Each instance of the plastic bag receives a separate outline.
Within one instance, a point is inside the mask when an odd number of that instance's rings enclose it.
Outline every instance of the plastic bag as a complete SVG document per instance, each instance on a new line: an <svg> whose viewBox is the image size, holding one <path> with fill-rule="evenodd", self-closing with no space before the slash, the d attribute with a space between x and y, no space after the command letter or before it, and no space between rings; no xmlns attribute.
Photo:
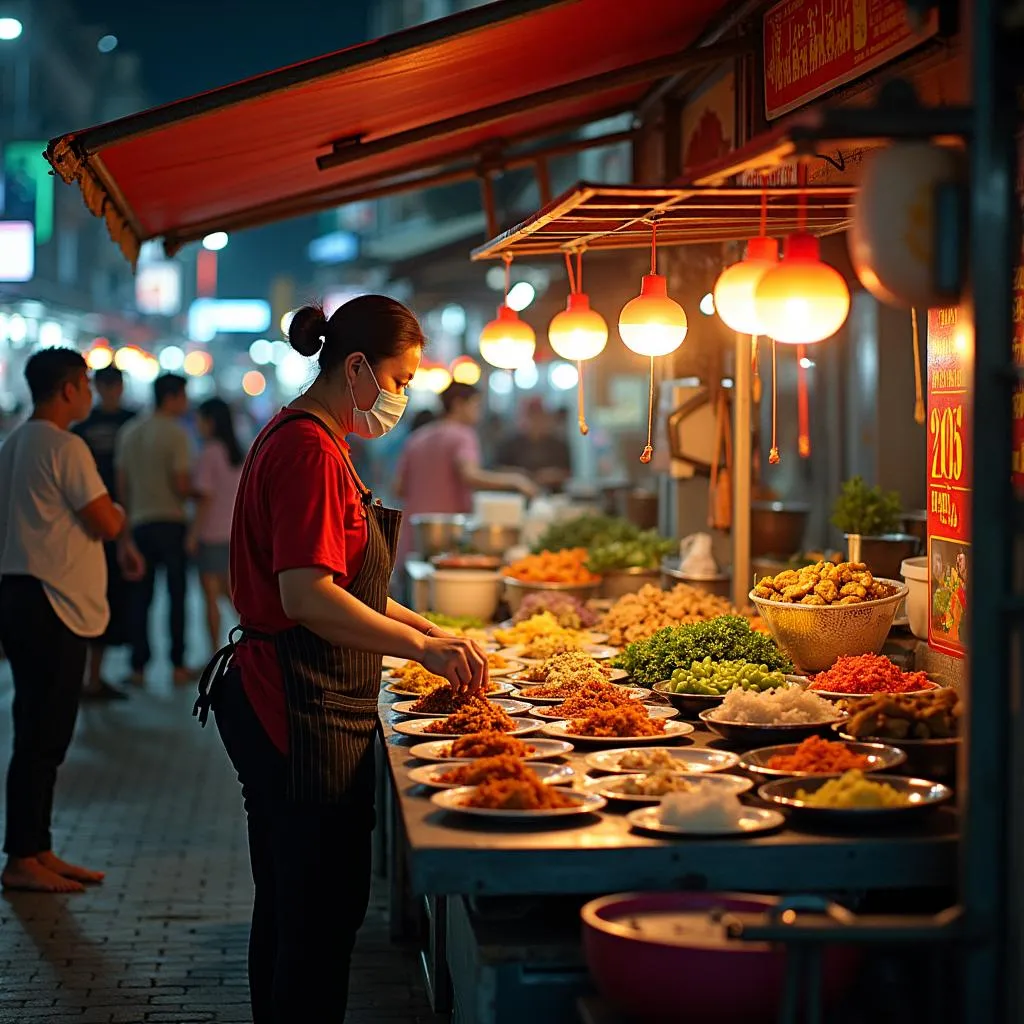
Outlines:
<svg viewBox="0 0 1024 1024"><path fill-rule="evenodd" d="M705 533L697 533L684 538L680 543L680 571L682 575L697 578L705 578L718 575L719 571L717 563L712 553L712 537Z"/></svg>

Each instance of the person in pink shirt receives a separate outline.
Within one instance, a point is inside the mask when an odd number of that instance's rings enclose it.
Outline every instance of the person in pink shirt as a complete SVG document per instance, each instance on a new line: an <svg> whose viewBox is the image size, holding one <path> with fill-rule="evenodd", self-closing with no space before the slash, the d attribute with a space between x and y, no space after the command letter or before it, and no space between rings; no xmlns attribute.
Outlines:
<svg viewBox="0 0 1024 1024"><path fill-rule="evenodd" d="M228 573L230 532L235 498L239 483L244 454L236 434L230 407L222 399L212 398L201 404L197 411L197 425L204 444L195 468L194 487L196 498L196 512L187 541L188 552L197 564L205 602L207 623L212 651L218 650L222 643L219 599L229 597Z"/></svg>
<svg viewBox="0 0 1024 1024"><path fill-rule="evenodd" d="M443 416L417 430L409 436L399 461L396 482L397 495L402 500L405 516L400 540L397 568L402 566L411 550L413 533L409 524L412 516L426 514L469 514L473 507L473 492L480 490L518 491L528 497L536 496L537 488L526 475L516 472L494 472L483 469L478 428L482 412L482 399L476 387L454 381L442 394Z"/></svg>

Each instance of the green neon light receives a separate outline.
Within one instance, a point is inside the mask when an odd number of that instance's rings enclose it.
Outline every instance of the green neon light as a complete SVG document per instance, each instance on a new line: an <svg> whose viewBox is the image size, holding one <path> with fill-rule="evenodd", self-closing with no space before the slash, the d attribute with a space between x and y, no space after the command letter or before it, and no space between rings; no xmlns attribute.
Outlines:
<svg viewBox="0 0 1024 1024"><path fill-rule="evenodd" d="M35 234L37 244L45 244L52 237L54 225L54 179L50 172L50 167L42 154L46 147L46 142L30 141L20 141L6 144L3 151L3 163L5 179L9 180L19 173L31 180L34 186L35 210Z"/></svg>

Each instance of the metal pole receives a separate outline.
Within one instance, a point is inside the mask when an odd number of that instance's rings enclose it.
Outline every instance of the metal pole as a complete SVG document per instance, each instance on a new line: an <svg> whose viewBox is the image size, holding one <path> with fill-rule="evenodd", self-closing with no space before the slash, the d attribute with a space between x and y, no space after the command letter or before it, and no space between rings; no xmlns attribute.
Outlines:
<svg viewBox="0 0 1024 1024"><path fill-rule="evenodd" d="M733 605L742 610L748 603L747 597L752 585L750 547L750 513L752 474L752 440L751 435L752 401L752 385L751 344L749 335L737 333L735 337L735 364L733 394L734 435L732 540L733 544L732 589Z"/></svg>
<svg viewBox="0 0 1024 1024"><path fill-rule="evenodd" d="M1011 731L1014 726L1010 650L1013 633L1011 568L1015 553L1011 483L1012 270L1020 251L1014 246L1015 202L1015 99L1012 87L1012 36L1001 25L999 0L965 0L963 7L969 40L973 112L970 190L970 259L972 294L968 304L975 333L975 365L972 426L973 430L972 556L969 579L969 677L962 812L962 892L968 939L961 1020L1009 1024L1009 920L1016 910L1009 901L1011 871L1017 870L1010 855L1012 816L1021 810L1012 804Z"/></svg>

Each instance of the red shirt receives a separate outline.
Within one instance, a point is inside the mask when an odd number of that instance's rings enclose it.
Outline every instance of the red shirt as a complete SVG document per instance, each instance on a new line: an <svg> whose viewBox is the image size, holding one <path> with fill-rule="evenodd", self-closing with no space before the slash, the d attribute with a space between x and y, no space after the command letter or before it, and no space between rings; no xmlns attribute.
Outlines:
<svg viewBox="0 0 1024 1024"><path fill-rule="evenodd" d="M262 446L250 470L248 466L233 510L230 551L230 572L232 599L242 626L274 635L295 625L282 609L277 575L289 569L319 567L331 572L339 586L348 586L362 566L367 544L367 522L362 513L360 493L335 443L323 428L304 418L280 427ZM235 661L241 673L244 690L269 737L280 751L288 752L287 715L282 675L273 642L247 639L236 648ZM291 412L283 409L267 426L254 444L254 450L268 429Z"/></svg>

